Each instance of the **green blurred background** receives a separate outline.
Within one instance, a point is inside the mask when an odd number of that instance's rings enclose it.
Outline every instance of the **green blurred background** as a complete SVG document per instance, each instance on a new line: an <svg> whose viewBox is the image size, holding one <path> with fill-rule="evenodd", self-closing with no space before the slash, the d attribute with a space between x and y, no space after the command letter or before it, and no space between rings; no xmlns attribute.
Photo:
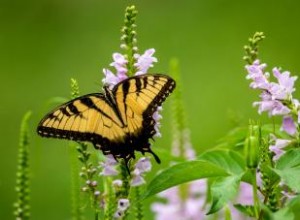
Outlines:
<svg viewBox="0 0 300 220"><path fill-rule="evenodd" d="M209 0L192 0L188 1L174 0L128 1L122 0L50 0L36 1L0 0L0 65L1 81L0 92L2 100L0 106L1 140L0 157L0 220L13 219L12 215L15 196L14 190L20 120L27 110L33 110L31 155L32 177L32 219L70 219L70 161L68 144L62 141L41 139L34 134L37 121L52 107L46 104L52 96L68 97L70 92L69 84L71 76L79 81L82 94L99 91L101 87L102 69L110 65L112 52L119 51L120 29L123 23L124 8L134 3L139 11L138 20L138 43L140 51L154 47L159 61L151 72L168 73L170 59L175 57L179 58L184 89L184 101L188 117L188 123L192 133L192 142L198 153L213 146L232 126L232 116L241 114L243 123L247 123L248 118L260 118L252 106L252 102L257 99L257 93L249 89L248 83L245 79L243 56L243 46L255 31L265 31L267 38L261 47L260 58L271 67L275 65L289 70L296 76L300 70L299 54L300 48L300 17L298 1L266 0L241 1ZM157 147L169 149L171 140L169 113L168 107L165 111L162 132L164 137L155 143ZM169 163L165 162L161 166L155 165L155 169L164 168Z"/></svg>

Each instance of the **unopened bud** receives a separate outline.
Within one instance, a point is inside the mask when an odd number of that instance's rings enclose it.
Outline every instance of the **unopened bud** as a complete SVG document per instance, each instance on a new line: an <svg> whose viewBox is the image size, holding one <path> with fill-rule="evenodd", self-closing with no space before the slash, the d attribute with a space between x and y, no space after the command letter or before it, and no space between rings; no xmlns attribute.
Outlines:
<svg viewBox="0 0 300 220"><path fill-rule="evenodd" d="M246 160L246 164L248 168L255 168L258 166L259 160L259 151L261 139L261 129L259 125L254 124L250 124L249 129L249 134L245 141L245 147L244 145Z"/></svg>

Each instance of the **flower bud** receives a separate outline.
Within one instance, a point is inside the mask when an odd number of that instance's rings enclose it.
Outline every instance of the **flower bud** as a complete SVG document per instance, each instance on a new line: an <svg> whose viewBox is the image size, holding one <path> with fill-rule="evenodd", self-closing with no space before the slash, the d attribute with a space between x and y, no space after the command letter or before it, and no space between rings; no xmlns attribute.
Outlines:
<svg viewBox="0 0 300 220"><path fill-rule="evenodd" d="M259 160L259 152L261 137L261 129L259 125L256 125L250 124L249 129L249 134L245 141L245 147L244 145L246 160L246 164L248 168L255 168L258 166Z"/></svg>
<svg viewBox="0 0 300 220"><path fill-rule="evenodd" d="M246 164L248 168L256 168L258 164L258 157L259 143L257 138L253 136L249 136L245 141L245 148L246 160Z"/></svg>

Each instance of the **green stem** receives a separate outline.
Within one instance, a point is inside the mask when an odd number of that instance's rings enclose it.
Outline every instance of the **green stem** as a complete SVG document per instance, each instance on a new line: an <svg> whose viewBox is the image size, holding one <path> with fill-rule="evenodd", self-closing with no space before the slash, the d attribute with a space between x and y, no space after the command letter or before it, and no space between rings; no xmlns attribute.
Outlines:
<svg viewBox="0 0 300 220"><path fill-rule="evenodd" d="M135 187L135 213L136 211L135 219L138 220L142 220L144 218L143 213L143 206L140 200L140 189L139 187Z"/></svg>
<svg viewBox="0 0 300 220"><path fill-rule="evenodd" d="M80 185L80 178L78 174L80 169L79 168L79 164L77 156L77 153L74 148L74 145L70 145L70 157L71 165L70 163L71 171L71 186L72 206L72 219L75 220L79 220L83 219L82 212L81 208L80 210L81 198L79 193Z"/></svg>
<svg viewBox="0 0 300 220"><path fill-rule="evenodd" d="M16 219L26 220L30 219L30 179L29 174L30 170L29 163L29 133L28 122L31 116L31 112L27 112L24 116L21 124L20 135L20 139L18 155L18 166L16 182L17 202L14 204L15 208L15 212L14 212Z"/></svg>
<svg viewBox="0 0 300 220"><path fill-rule="evenodd" d="M121 167L121 176L123 184L122 187L119 198L129 198L130 188L131 190L130 181L130 173L128 173L128 169L130 171L131 169L130 164L130 160L127 165L125 160L122 160L120 165ZM125 210L122 218L123 220L127 219L128 215L128 210L129 209Z"/></svg>
<svg viewBox="0 0 300 220"><path fill-rule="evenodd" d="M116 202L115 193L113 190L112 186L112 182L111 178L107 177L104 181L104 191L106 196L105 197L104 217L105 220L110 220L114 217L113 216L116 206Z"/></svg>
<svg viewBox="0 0 300 220"><path fill-rule="evenodd" d="M124 160L122 160L120 165L121 167L121 173L122 183L123 181L122 189L120 195L123 198L128 198L130 189L130 184L129 182L130 178L130 174L128 173L128 169L130 170L130 163L126 164L126 161ZM128 168L127 167L128 165Z"/></svg>
<svg viewBox="0 0 300 220"><path fill-rule="evenodd" d="M252 184L253 194L254 206L255 216L257 219L259 215L258 211L259 207L259 201L257 193L257 184L256 169L254 168L255 169L251 169L252 177Z"/></svg>

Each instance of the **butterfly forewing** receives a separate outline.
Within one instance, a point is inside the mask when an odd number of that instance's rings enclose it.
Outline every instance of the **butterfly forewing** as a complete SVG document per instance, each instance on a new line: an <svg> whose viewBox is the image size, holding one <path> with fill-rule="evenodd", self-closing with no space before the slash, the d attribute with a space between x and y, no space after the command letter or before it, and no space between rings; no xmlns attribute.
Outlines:
<svg viewBox="0 0 300 220"><path fill-rule="evenodd" d="M92 94L77 98L59 107L44 117L41 121L38 127L38 133L43 136L71 139L81 141L92 141L94 135L96 140L98 135L100 140L101 139L105 138L109 140L121 141L125 138L125 134L122 128L122 123L115 113L112 108L107 102L102 94Z"/></svg>

